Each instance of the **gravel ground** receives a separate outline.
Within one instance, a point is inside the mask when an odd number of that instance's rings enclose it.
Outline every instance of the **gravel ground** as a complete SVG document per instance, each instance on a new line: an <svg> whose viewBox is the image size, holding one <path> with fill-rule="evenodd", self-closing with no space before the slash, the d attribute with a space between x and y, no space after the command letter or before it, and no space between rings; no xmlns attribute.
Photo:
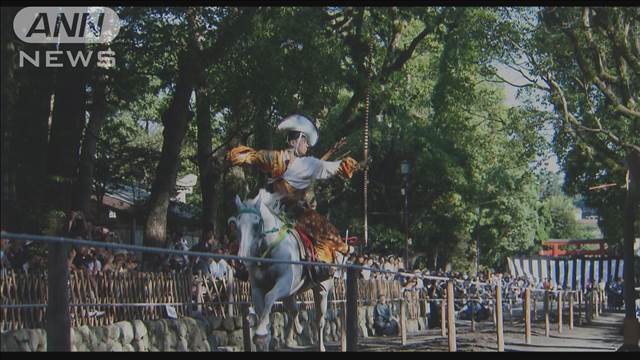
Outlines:
<svg viewBox="0 0 640 360"><path fill-rule="evenodd" d="M532 341L530 345L525 344L524 337L524 323L514 318L513 322L509 320L508 315L504 322L505 351L570 351L574 352L599 351L615 351L623 344L622 325L624 314L620 313L604 313L589 324L578 326L576 321L573 330L569 330L568 319L563 322L563 334L558 334L558 326L556 321L552 321L550 328L550 337L544 337L544 321L537 321L532 326ZM440 336L440 328L413 334L409 334L407 338L407 345L403 347L399 337L372 337L359 339L359 351L371 352L432 351L448 351L448 338ZM476 327L476 332L472 332L468 321L456 321L457 347L458 351L472 352L497 351L497 342L494 327L491 321L478 323ZM339 346L335 343L327 343L327 351L339 351ZM315 349L299 349L295 351L307 351Z"/></svg>

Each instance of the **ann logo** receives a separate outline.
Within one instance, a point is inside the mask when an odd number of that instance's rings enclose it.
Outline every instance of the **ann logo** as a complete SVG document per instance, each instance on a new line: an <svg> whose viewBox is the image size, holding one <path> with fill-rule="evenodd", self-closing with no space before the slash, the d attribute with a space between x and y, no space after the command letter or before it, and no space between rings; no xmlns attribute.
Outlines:
<svg viewBox="0 0 640 360"><path fill-rule="evenodd" d="M60 30L64 29L66 37L77 37L84 38L86 27L90 14L86 13L81 14L77 13L73 13L73 19L69 20L65 13L60 13L56 18L53 33L51 31L50 23L48 12L38 13L31 27L27 32L26 37L30 38L35 34L43 34L47 38L60 36ZM93 23L90 24L91 29L99 38L104 21L104 13L100 13L98 16L98 22L97 26ZM97 27L97 35L95 32Z"/></svg>
<svg viewBox="0 0 640 360"><path fill-rule="evenodd" d="M14 20L14 30L19 39L28 43L107 43L112 41L118 34L120 27L120 20L114 11L105 7L26 7L18 12Z"/></svg>
<svg viewBox="0 0 640 360"><path fill-rule="evenodd" d="M19 11L14 19L14 30L18 38L23 41L29 43L61 44L74 43L78 44L105 43L111 42L119 32L120 22L116 13L112 9L101 7L27 7ZM88 51L79 50L74 53L72 50L64 50L62 46L55 49L37 49L29 54L20 49L18 66L23 67L28 63L35 67L43 66L50 68L70 66L74 68L79 66L87 67L94 61L97 67L110 68L115 66L115 53L109 49L100 51L96 53L88 47Z"/></svg>

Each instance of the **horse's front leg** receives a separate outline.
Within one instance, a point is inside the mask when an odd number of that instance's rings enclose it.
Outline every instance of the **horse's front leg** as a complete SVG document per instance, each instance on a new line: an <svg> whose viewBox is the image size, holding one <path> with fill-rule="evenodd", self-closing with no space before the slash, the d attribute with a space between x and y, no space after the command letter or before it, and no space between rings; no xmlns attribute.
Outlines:
<svg viewBox="0 0 640 360"><path fill-rule="evenodd" d="M269 332L269 328L270 314L273 306L276 300L290 296L291 283L290 279L286 279L289 277L283 277L277 281L273 288L268 292L266 294L264 298L264 307L262 313L260 314L259 321L256 331L256 336L266 336Z"/></svg>
<svg viewBox="0 0 640 360"><path fill-rule="evenodd" d="M288 312L290 320L288 326L287 333L286 346L290 348L295 347L296 343L294 337L295 333L299 334L303 331L303 327L300 323L298 315L299 311L298 305L296 301L296 296L292 295L284 299L283 303Z"/></svg>
<svg viewBox="0 0 640 360"><path fill-rule="evenodd" d="M321 283L319 287L314 288L314 300L316 307L317 320L318 330L318 336L319 352L325 352L326 350L324 344L324 329L326 322L325 318L326 316L328 301L328 295L330 291L333 287L333 279L328 279Z"/></svg>
<svg viewBox="0 0 640 360"><path fill-rule="evenodd" d="M259 318L264 310L264 293L261 289L256 286L251 286L251 297L255 311L255 315L251 314L247 316L251 327L257 326Z"/></svg>
<svg viewBox="0 0 640 360"><path fill-rule="evenodd" d="M252 298L254 305L257 319L254 320L251 316L249 319L251 326L257 325L259 319L261 319L264 311L264 307L265 295L262 289L261 289L256 286L252 286L251 290ZM268 336L268 332L260 336L256 330L254 341L257 351L268 351L269 349L270 340Z"/></svg>

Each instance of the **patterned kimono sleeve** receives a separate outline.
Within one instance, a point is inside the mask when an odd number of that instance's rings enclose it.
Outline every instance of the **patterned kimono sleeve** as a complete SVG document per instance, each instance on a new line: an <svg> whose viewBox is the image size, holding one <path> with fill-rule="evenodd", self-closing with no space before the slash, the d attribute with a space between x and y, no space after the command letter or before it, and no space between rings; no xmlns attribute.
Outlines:
<svg viewBox="0 0 640 360"><path fill-rule="evenodd" d="M315 166L314 177L316 179L326 179L331 177L337 174L341 174L345 176L350 179L352 177L353 173L357 167L357 163L353 158L348 157L340 161L326 161L315 159L314 160L313 166Z"/></svg>
<svg viewBox="0 0 640 360"><path fill-rule="evenodd" d="M242 165L253 165L257 167L262 171L269 173L275 177L280 176L286 169L284 162L282 151L258 150L257 151L247 146L239 146L230 150L227 155L228 160L235 166Z"/></svg>

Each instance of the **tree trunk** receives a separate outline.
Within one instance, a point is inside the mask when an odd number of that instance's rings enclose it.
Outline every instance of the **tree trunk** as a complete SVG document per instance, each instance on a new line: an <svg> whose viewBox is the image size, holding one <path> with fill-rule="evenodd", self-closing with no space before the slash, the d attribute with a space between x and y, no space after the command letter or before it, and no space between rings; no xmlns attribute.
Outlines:
<svg viewBox="0 0 640 360"><path fill-rule="evenodd" d="M242 29L250 24L255 10L243 10L242 14L233 22L227 26L222 26L215 43L212 47L204 50L201 43L203 37L201 33L204 29L202 20L198 13L198 8L187 8L187 19L192 36L186 49L180 56L178 63L178 73L174 96L171 104L163 115L163 123L165 127L163 133L163 146L160 160L153 185L149 206L149 212L145 227L144 246L163 246L166 241L167 212L171 195L176 181L181 144L187 129L187 124L192 114L189 110L189 103L198 75L202 74L206 64L212 64L218 61L225 53L225 49L244 33Z"/></svg>
<svg viewBox="0 0 640 360"><path fill-rule="evenodd" d="M270 119L264 115L268 113L264 108L265 101L259 98L255 106L255 116L254 120L255 132L255 145L256 149L273 150L273 130L270 124ZM258 178L257 188L264 188L267 184L268 175L260 171L255 170Z"/></svg>
<svg viewBox="0 0 640 360"><path fill-rule="evenodd" d="M98 73L93 85L92 106L89 123L85 132L81 151L78 178L75 188L75 201L74 205L75 209L82 210L86 215L89 212L95 161L97 143L102 126L106 118L106 90L108 78L102 69L98 68Z"/></svg>
<svg viewBox="0 0 640 360"><path fill-rule="evenodd" d="M53 75L51 70L43 67L37 68L25 61L24 67L16 69L14 86L15 96L12 98L8 107L2 106L3 116L7 115L6 126L8 141L2 147L8 150L8 156L7 163L8 169L3 166L3 178L7 174L5 187L8 191L9 208L3 216L8 216L8 229L15 231L29 233L40 233L45 222L43 215L47 157L48 123L51 112L51 102ZM27 45L23 49L28 55L33 56L34 51L40 51L45 48L40 45ZM2 87L8 86L3 80Z"/></svg>
<svg viewBox="0 0 640 360"><path fill-rule="evenodd" d="M9 106L13 107L15 100L12 89L14 89L16 84L14 80L15 68L15 58L16 50L15 43L16 39L11 29L13 19L18 10L18 7L8 7L3 9L1 16L2 17L0 34L2 53L1 96L0 114L0 125L2 134L1 169L2 167L1 179L2 183L1 194L1 226L3 230L13 221L9 221L10 210L15 208L15 193L14 188L11 183L15 176L15 169L10 169L10 152L11 132L9 126Z"/></svg>
<svg viewBox="0 0 640 360"><path fill-rule="evenodd" d="M634 250L635 233L634 225L638 211L640 184L640 153L633 151L628 151L626 158L627 164L629 171L629 179L627 185L627 189L625 203L624 226L624 245L623 249L624 265L623 273L624 281L624 297L625 309L624 332L624 344L626 347L637 348L639 337L639 327L635 314L635 302L636 296L634 271L635 267Z"/></svg>
<svg viewBox="0 0 640 360"><path fill-rule="evenodd" d="M206 86L200 86L196 91L196 96L198 139L198 163L200 178L200 182L202 197L202 238L206 237L206 230L212 230L216 234L216 209L215 192L217 180L211 152L212 148L211 113L211 106L210 95L207 90Z"/></svg>
<svg viewBox="0 0 640 360"><path fill-rule="evenodd" d="M67 65L56 74L56 81L54 105L48 152L47 165L50 185L49 192L50 205L56 209L61 209L66 212L72 209L72 186L76 181L79 162L79 153L83 130L86 122L85 108L86 94L86 70L81 67L71 67ZM78 51L84 51L84 45L74 45L60 47L64 50L71 50L74 54Z"/></svg>
<svg viewBox="0 0 640 360"><path fill-rule="evenodd" d="M144 246L163 247L166 242L166 235L167 213L171 196L175 187L179 162L179 155L189 120L193 115L189 109L189 104L195 81L196 76L199 72L196 68L192 57L185 52L179 62L178 77L172 102L163 115L163 144L160 159L152 187L149 205L149 212L145 227Z"/></svg>

